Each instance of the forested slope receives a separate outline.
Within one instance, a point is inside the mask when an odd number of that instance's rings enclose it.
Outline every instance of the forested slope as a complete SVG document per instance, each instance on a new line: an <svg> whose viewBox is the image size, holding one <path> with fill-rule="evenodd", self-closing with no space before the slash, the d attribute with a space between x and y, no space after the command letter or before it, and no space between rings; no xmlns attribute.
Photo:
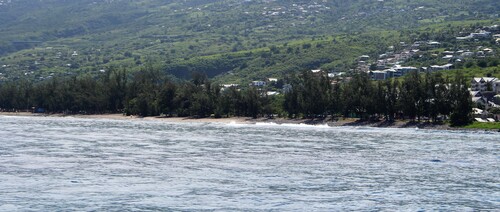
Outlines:
<svg viewBox="0 0 500 212"><path fill-rule="evenodd" d="M73 75L103 71L112 66L125 67L130 70L137 70L147 63L159 64L168 72L180 77L190 76L192 71L206 72L210 76L218 76L227 72L225 79L236 81L264 75L272 75L298 71L311 68L325 68L331 70L348 70L359 54L376 54L399 39L410 39L418 36L397 35L399 33L421 31L424 27L457 22L488 20L497 21L500 2L492 0L455 1L418 0L414 1L390 0L383 1L363 0L333 0L313 2L308 1L256 0L165 1L161 0L136 1L128 0L83 0L79 1L59 0L32 1L28 0L10 0L0 5L0 60L2 80L15 80L21 78L41 80L57 75Z"/></svg>

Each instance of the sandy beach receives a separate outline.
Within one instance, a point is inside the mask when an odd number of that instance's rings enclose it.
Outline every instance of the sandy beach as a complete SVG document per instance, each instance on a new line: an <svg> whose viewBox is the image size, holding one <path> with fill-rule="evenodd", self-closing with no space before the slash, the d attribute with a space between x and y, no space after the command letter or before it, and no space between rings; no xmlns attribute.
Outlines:
<svg viewBox="0 0 500 212"><path fill-rule="evenodd" d="M393 122L381 121L360 121L359 119L351 118L341 118L334 121L329 119L299 119L277 118L262 118L240 117L218 118L202 118L180 117L162 117L158 116L150 117L126 116L122 114L93 114L89 115L79 114L43 114L27 112L0 112L0 116L18 116L41 117L70 117L90 119L103 119L124 120L137 121L142 120L167 122L176 123L218 123L251 124L262 123L285 124L297 124L318 125L334 127L365 127L388 128L406 128L425 129L440 130L481 131L500 132L498 129L483 129L452 127L447 124L437 124L429 122L414 122L407 120L397 120Z"/></svg>
<svg viewBox="0 0 500 212"><path fill-rule="evenodd" d="M217 118L200 118L198 119L186 117L157 117L159 116L149 117L127 116L120 114L93 114L89 115L77 114L68 114L70 115L62 114L39 114L27 112L0 112L0 116L19 116L42 117L73 117L77 118L100 119L128 120L149 120L171 122L184 122L197 123L201 122L208 123L254 123L258 121L255 119L243 117Z"/></svg>
<svg viewBox="0 0 500 212"><path fill-rule="evenodd" d="M246 124L265 123L288 124L328 125L329 126L359 126L372 127L395 128L414 128L425 129L448 130L464 130L461 128L454 128L444 124L436 124L424 122L412 122L399 120L394 122L388 122L380 121L376 122L360 121L356 119L349 118L345 119L339 119L335 121L322 119L296 119L274 118L271 119L267 118L258 118L254 119L249 117L212 118L201 118L179 117L148 117L126 116L122 114L95 114L91 115L73 114L69 115L61 114L36 114L28 112L0 112L0 116L29 116L34 117L38 116L43 117L70 117L94 119L103 119L126 120L143 120L160 121L178 123L227 123Z"/></svg>

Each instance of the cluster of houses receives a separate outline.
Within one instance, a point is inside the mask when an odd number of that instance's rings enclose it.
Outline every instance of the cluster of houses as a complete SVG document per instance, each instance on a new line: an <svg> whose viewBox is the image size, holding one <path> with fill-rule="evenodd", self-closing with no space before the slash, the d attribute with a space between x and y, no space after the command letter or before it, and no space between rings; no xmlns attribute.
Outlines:
<svg viewBox="0 0 500 212"><path fill-rule="evenodd" d="M418 71L431 72L454 69L457 64L462 64L468 58L482 58L496 55L496 53L493 48L479 46L473 47L476 49L459 49L455 51L448 50L444 51L437 49L446 46L439 41L428 40L430 41L415 41L411 45L401 41L398 45L404 48L396 52L394 46L390 46L387 52L379 55L377 59L373 60L369 55L361 55L358 59L355 71L369 73L373 80L385 80L391 78L403 76L412 71ZM496 25L491 26L483 27L468 35L463 37L457 37L457 40L471 40L488 39L492 38L500 45L500 34L494 34L494 32L500 32L500 27ZM400 65L411 59L416 57L429 57L440 60L440 64L431 65L427 67L422 67L404 66ZM329 78L343 78L344 72L327 73ZM269 82L263 81L254 81L249 85L259 87L265 86ZM283 8L273 8L271 11L282 11ZM293 3L293 7L299 7L303 9L304 7ZM320 70L310 70L314 73L320 72ZM269 11L265 14L274 14ZM421 51L422 48L427 51ZM435 49L437 51L428 51ZM376 61L371 64L370 61Z"/></svg>
<svg viewBox="0 0 500 212"><path fill-rule="evenodd" d="M415 56L419 51L419 46L425 43L421 41L417 41L412 45L408 45L401 41L400 45L406 47L399 52L394 52L394 46L390 46L388 52L379 55L375 63L369 65L370 56L366 55L359 56L358 62L357 71L365 72L370 74L374 80L383 80L394 77L399 77L404 75L413 70L418 70L418 68L409 66L405 67L398 64L400 64ZM438 42L430 41L425 44L434 46L439 44Z"/></svg>
<svg viewBox="0 0 500 212"><path fill-rule="evenodd" d="M417 71L419 70L415 67L406 67L398 65L396 65L388 69L381 71L371 71L370 74L373 80L383 80L395 77L399 77L404 75L412 71Z"/></svg>
<svg viewBox="0 0 500 212"><path fill-rule="evenodd" d="M252 81L249 85L249 86L254 87L256 87L263 91L266 91L262 94L264 94L268 96L273 96L277 95L281 93L280 90L285 93L291 90L291 86L289 85L280 85L278 82L280 81L276 78L268 78L264 81ZM221 85L220 86L222 91L232 88L237 89L239 92L240 88L240 84L223 84ZM267 89L263 88L267 87Z"/></svg>
<svg viewBox="0 0 500 212"><path fill-rule="evenodd" d="M277 16L285 14L290 14L295 15L301 17L302 15L310 13L311 14L315 13L319 13L322 11L329 10L330 8L317 2L310 2L308 3L294 3L289 6L263 7L264 11L262 13L263 16ZM272 1L268 1L264 3L270 3L274 1Z"/></svg>
<svg viewBox="0 0 500 212"><path fill-rule="evenodd" d="M23 57L28 59L14 64L4 64L0 65L0 81L11 79L16 79L23 76L34 75L36 79L41 80L52 78L54 72L46 73L38 71L42 69L57 67L68 68L77 68L77 64L82 61L95 60L98 64L100 61L101 49L94 49L78 51L70 48L64 45L54 45L56 46L38 47L33 48L34 51L27 52L22 54ZM63 74L67 75L75 74L68 70Z"/></svg>
<svg viewBox="0 0 500 212"><path fill-rule="evenodd" d="M465 36L462 36L456 37L457 40L462 41L475 40L488 39L492 37L494 38L497 43L499 43L500 41L500 35L498 34L492 35L492 31L496 31L497 33L500 29L500 26L498 25L492 25L494 26L489 26L476 30L476 32L473 32Z"/></svg>
<svg viewBox="0 0 500 212"><path fill-rule="evenodd" d="M443 46L443 44L439 42L430 40L432 41L417 41L410 45L403 42L399 44L403 49L396 52L394 50L394 46L390 46L388 52L379 55L375 63L368 63L371 58L367 55L363 55L358 58L358 65L356 69L358 71L369 73L374 80L384 80L389 78L402 76L411 71L416 70L430 72L453 69L456 64L461 64L468 58L482 58L494 56L496 53L494 49L489 47L479 46L473 47L476 49L460 49L456 51L436 51L425 54L421 49L431 50L439 48ZM493 32L500 32L500 28L497 24L492 26L483 27L468 35L463 37L457 37L457 40L467 41L468 40L475 41L487 39L493 39L500 46L500 34L494 34ZM400 66L409 59L415 57L429 57L441 60L441 65L431 65L428 67L422 67L420 68L408 66Z"/></svg>
<svg viewBox="0 0 500 212"><path fill-rule="evenodd" d="M365 55L360 56L358 60L358 65L357 70L368 73L372 76L372 79L377 80L383 80L395 77L400 77L412 71L428 71L432 72L435 71L448 70L453 68L453 65L449 60L445 61L445 65L432 65L428 67L424 67L420 68L409 66L404 66L400 65L421 52L419 48L423 46L427 48L438 48L441 44L440 42L432 41L416 41L411 46L401 41L400 45L404 47L402 50L397 52L391 51L379 55L378 59L374 64L369 65L367 61L371 58L369 56ZM389 49L393 50L395 46L390 46Z"/></svg>
<svg viewBox="0 0 500 212"><path fill-rule="evenodd" d="M491 32L485 31L486 30L481 30L478 32L470 33L469 35L461 37L456 37L457 40L465 40L478 39L482 39L487 38L491 36Z"/></svg>
<svg viewBox="0 0 500 212"><path fill-rule="evenodd" d="M496 114L489 112L493 108L500 108L500 79L493 77L478 77L472 79L471 84L470 91L473 101L477 107L474 110L474 114L476 121L481 122L487 122L500 121L500 114Z"/></svg>

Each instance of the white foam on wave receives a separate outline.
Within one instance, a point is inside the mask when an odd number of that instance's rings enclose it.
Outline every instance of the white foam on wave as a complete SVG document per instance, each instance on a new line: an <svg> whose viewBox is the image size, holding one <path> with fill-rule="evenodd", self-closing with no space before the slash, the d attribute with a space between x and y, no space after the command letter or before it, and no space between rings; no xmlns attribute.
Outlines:
<svg viewBox="0 0 500 212"><path fill-rule="evenodd" d="M239 123L235 121L231 121L231 122L223 124L227 126L235 127L248 126L248 124L243 123Z"/></svg>
<svg viewBox="0 0 500 212"><path fill-rule="evenodd" d="M253 124L245 123L241 123L231 122L226 124L226 126L242 127L246 126L251 127L251 126L258 127L275 127L294 128L302 128L315 129L319 129L332 128L326 124L314 125L302 123L295 124L293 123L283 123L283 124L272 122L257 122Z"/></svg>
<svg viewBox="0 0 500 212"><path fill-rule="evenodd" d="M24 116L8 115L0 115L0 118L4 118L15 119L24 119L33 118L29 116Z"/></svg>
<svg viewBox="0 0 500 212"><path fill-rule="evenodd" d="M256 125L254 126L276 127L274 126L278 127L297 128L329 128L331 127L326 124L317 125L313 125L302 123L295 124L293 123L286 123L280 124L273 122L258 122L254 124Z"/></svg>
<svg viewBox="0 0 500 212"><path fill-rule="evenodd" d="M255 125L260 126L278 126L280 125L274 122L258 122L256 123L255 124Z"/></svg>
<svg viewBox="0 0 500 212"><path fill-rule="evenodd" d="M326 124L317 125L313 125L302 123L298 123L300 124L282 124L282 126L291 127L308 128L329 128L331 127Z"/></svg>

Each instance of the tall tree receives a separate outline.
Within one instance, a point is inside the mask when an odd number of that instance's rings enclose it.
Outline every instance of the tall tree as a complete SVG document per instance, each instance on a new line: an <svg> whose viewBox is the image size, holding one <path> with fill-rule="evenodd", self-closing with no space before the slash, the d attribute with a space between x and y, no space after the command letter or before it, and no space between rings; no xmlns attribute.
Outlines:
<svg viewBox="0 0 500 212"><path fill-rule="evenodd" d="M393 122L395 118L395 115L397 112L398 92L399 82L398 80L394 80L388 79L390 80L386 80L385 85L386 89L385 102L385 110L386 120Z"/></svg>
<svg viewBox="0 0 500 212"><path fill-rule="evenodd" d="M449 99L451 100L452 109L450 121L452 126L461 126L466 125L472 122L472 102L471 98L470 93L467 88L467 80L460 72L456 72L455 79L451 86Z"/></svg>
<svg viewBox="0 0 500 212"><path fill-rule="evenodd" d="M374 88L374 87L367 73L358 73L353 76L351 81L346 84L343 90L344 110L344 114L347 118L351 114L355 114L359 117L363 119L370 118L368 113L371 108L371 100Z"/></svg>
<svg viewBox="0 0 500 212"><path fill-rule="evenodd" d="M417 71L413 71L405 76L400 88L400 97L399 106L404 116L408 117L413 120L422 114L422 110L421 85L421 80L420 76Z"/></svg>

